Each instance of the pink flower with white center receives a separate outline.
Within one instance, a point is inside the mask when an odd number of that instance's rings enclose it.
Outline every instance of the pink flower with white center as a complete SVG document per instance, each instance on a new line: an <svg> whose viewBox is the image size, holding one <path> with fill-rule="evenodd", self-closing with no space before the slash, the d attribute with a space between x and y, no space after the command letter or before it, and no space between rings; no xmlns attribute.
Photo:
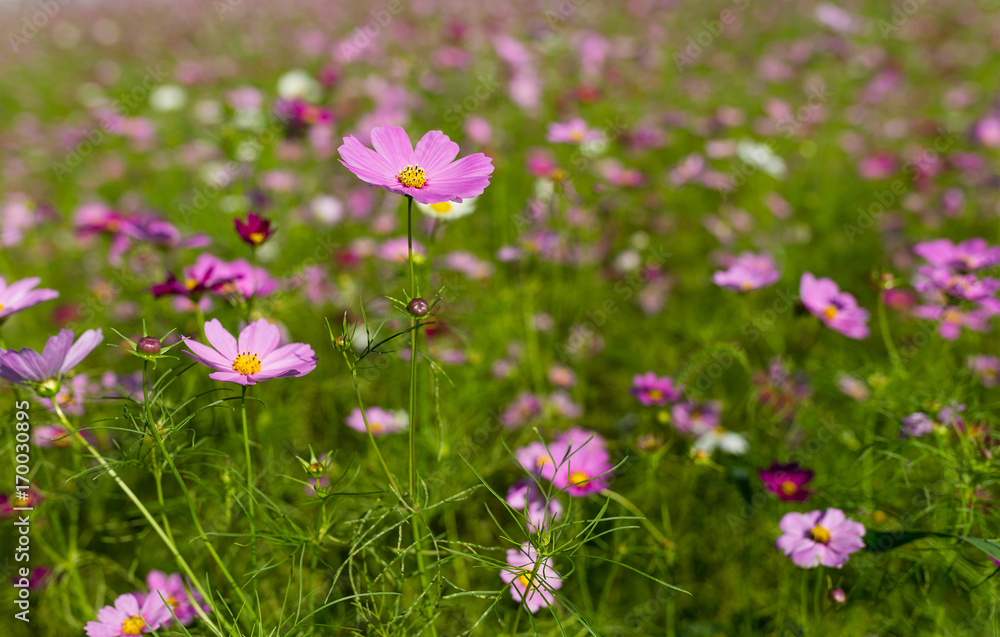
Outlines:
<svg viewBox="0 0 1000 637"><path fill-rule="evenodd" d="M807 310L829 327L852 339L863 339L868 337L869 333L868 325L869 313L866 309L859 307L856 300L851 294L841 291L833 280L826 278L818 279L806 271L802 276L800 284L800 297Z"/></svg>
<svg viewBox="0 0 1000 637"><path fill-rule="evenodd" d="M0 276L0 321L13 314L43 302L59 297L59 292L51 289L35 289L42 279L35 277L31 277L19 280L8 285L4 279Z"/></svg>
<svg viewBox="0 0 1000 637"><path fill-rule="evenodd" d="M580 144L601 139L604 134L598 129L591 129L582 118L575 118L565 123L558 123L554 122L549 124L546 139L549 143L565 143Z"/></svg>
<svg viewBox="0 0 1000 637"><path fill-rule="evenodd" d="M780 279L780 274L772 257L766 253L757 254L749 252L744 252L728 264L728 269L714 272L713 281L716 285L733 291L744 292L758 289L772 284Z"/></svg>
<svg viewBox="0 0 1000 637"><path fill-rule="evenodd" d="M148 595L141 605L134 594L124 594L117 598L113 606L106 606L97 612L97 620L86 623L85 630L88 637L115 637L141 635L161 628L172 616L170 610L157 595Z"/></svg>
<svg viewBox="0 0 1000 637"><path fill-rule="evenodd" d="M846 517L843 511L833 508L824 511L814 511L807 513L788 513L781 519L780 528L784 534L775 542L776 548L791 558L796 565L802 568L814 568L821 565L840 569L848 560L850 555L865 547L863 537L867 531L863 525Z"/></svg>
<svg viewBox="0 0 1000 637"><path fill-rule="evenodd" d="M338 150L343 164L360 179L372 185L398 194L410 196L419 203L428 204L450 201L461 203L464 199L481 195L488 185L494 169L491 159L480 152L454 161L461 149L441 131L430 131L420 139L414 149L405 130L401 126L375 127L371 132L371 140L374 150L367 148L353 135L344 139L344 143Z"/></svg>
<svg viewBox="0 0 1000 637"><path fill-rule="evenodd" d="M216 380L248 385L271 379L303 376L315 369L317 360L311 347L304 343L293 343L278 347L280 334L277 326L260 319L244 328L237 339L224 328L218 319L213 319L205 323L205 335L211 347L189 339L184 341L190 352L183 352L194 360L214 370L209 376Z"/></svg>
<svg viewBox="0 0 1000 637"><path fill-rule="evenodd" d="M376 436L388 434L406 430L409 424L409 416L405 410L386 410L379 407L369 407L365 412L372 434ZM348 427L362 433L368 433L360 408L355 408L345 421Z"/></svg>
<svg viewBox="0 0 1000 637"><path fill-rule="evenodd" d="M562 577L551 565L551 558L539 555L535 549L529 545L522 545L520 548L507 550L507 566L501 572L500 577L505 584L509 584L513 599L518 602L523 602L530 612L535 613L540 609L551 606L554 602L554 591L561 589L563 582Z"/></svg>

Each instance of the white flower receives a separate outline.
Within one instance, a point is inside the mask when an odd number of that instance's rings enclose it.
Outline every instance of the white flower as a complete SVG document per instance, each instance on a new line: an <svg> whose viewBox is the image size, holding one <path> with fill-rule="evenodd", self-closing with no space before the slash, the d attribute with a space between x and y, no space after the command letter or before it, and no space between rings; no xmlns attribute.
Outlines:
<svg viewBox="0 0 1000 637"><path fill-rule="evenodd" d="M749 449L749 443L743 435L727 431L721 427L717 427L712 430L702 435L694 444L694 450L709 455L717 449L732 455L744 455Z"/></svg>
<svg viewBox="0 0 1000 637"><path fill-rule="evenodd" d="M478 197L464 199L462 203L449 202L445 202L430 204L424 204L414 201L415 204L422 213L431 217L443 220L451 220L460 218L468 215L474 212L476 208L476 201Z"/></svg>
<svg viewBox="0 0 1000 637"><path fill-rule="evenodd" d="M187 95L182 87L172 84L165 84L156 88L151 94L149 99L150 105L154 110L162 112L169 112L181 109L187 103Z"/></svg>
<svg viewBox="0 0 1000 637"><path fill-rule="evenodd" d="M787 173L787 167L782 158L776 155L770 145L756 142L748 138L743 138L737 145L737 156L744 162L777 179L783 179Z"/></svg>
<svg viewBox="0 0 1000 637"><path fill-rule="evenodd" d="M306 71L299 69L294 69L286 73L279 78L277 90L280 97L286 99L302 98L310 102L315 102L319 100L321 91L319 83Z"/></svg>

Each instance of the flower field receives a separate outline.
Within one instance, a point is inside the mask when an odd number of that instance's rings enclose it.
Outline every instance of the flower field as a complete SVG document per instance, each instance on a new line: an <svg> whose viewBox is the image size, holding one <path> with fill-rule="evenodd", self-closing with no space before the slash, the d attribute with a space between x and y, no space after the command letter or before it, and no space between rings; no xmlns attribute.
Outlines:
<svg viewBox="0 0 1000 637"><path fill-rule="evenodd" d="M454 1L34 0L0 2L0 634L13 637L158 635L236 637L505 635L731 637L1000 636L1000 435L1000 341L994 334L1000 310L1000 2L895 2L576 0L473 4Z"/></svg>

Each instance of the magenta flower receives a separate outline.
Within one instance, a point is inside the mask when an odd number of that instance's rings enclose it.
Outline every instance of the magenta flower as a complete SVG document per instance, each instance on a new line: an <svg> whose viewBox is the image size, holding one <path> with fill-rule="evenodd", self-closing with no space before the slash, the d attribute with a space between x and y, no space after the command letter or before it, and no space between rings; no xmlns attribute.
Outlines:
<svg viewBox="0 0 1000 637"><path fill-rule="evenodd" d="M213 255L205 253L199 256L191 267L185 269L183 280L178 280L173 273L169 273L166 281L152 287L151 291L156 299L166 295L177 296L182 296L195 301L199 300L205 293L217 291L232 280L225 263Z"/></svg>
<svg viewBox="0 0 1000 637"><path fill-rule="evenodd" d="M41 280L37 277L31 277L19 280L9 285L0 276L0 321L15 313L46 301L59 297L59 292L51 289L35 289Z"/></svg>
<svg viewBox="0 0 1000 637"><path fill-rule="evenodd" d="M780 279L780 274L772 257L767 254L757 254L749 252L745 252L728 264L728 269L714 272L713 282L720 287L740 292L745 292L758 289L772 284Z"/></svg>
<svg viewBox="0 0 1000 637"><path fill-rule="evenodd" d="M575 427L561 434L548 448L553 462L542 462L539 475L553 483L557 488L565 490L570 496L583 497L598 492L608 487L608 479L613 469L604 438L592 431Z"/></svg>
<svg viewBox="0 0 1000 637"><path fill-rule="evenodd" d="M174 617L182 625L190 625L197 614L193 603L199 603L207 614L211 608L206 604L201 604L203 600L201 595L196 591L192 591L193 601L188 594L183 581L179 573L174 573L168 576L161 571L153 570L147 574L147 584L150 590L148 597L162 598L172 613L163 623L163 627L167 627L172 624Z"/></svg>
<svg viewBox="0 0 1000 637"><path fill-rule="evenodd" d="M250 385L271 379L303 376L315 369L317 360L311 347L303 343L292 343L279 347L280 335L278 328L261 318L240 331L238 339L224 329L218 319L213 319L205 323L205 335L211 347L186 338L183 343L192 351L183 352L194 360L214 370L208 377L219 381Z"/></svg>
<svg viewBox="0 0 1000 637"><path fill-rule="evenodd" d="M845 517L844 512L838 509L832 508L823 511L814 511L807 513L788 512L781 520L780 527L784 534L774 544L800 568L814 568L821 565L840 569L847 562L850 555L864 547L863 537L867 531L863 525Z"/></svg>
<svg viewBox="0 0 1000 637"><path fill-rule="evenodd" d="M515 451L515 457L518 463L527 471L536 475L540 475L543 469L547 466L555 466L551 455L542 442L532 442L525 446L520 448Z"/></svg>
<svg viewBox="0 0 1000 637"><path fill-rule="evenodd" d="M271 221L252 212L248 214L246 222L238 218L234 218L235 229L243 241L254 248L258 247L267 241L274 232L271 226Z"/></svg>
<svg viewBox="0 0 1000 637"><path fill-rule="evenodd" d="M227 281L214 289L215 293L221 296L237 296L242 299L261 298L270 295L278 287L279 281L271 277L267 270L259 266L255 266L242 258L228 263L224 262L219 262L220 271Z"/></svg>
<svg viewBox="0 0 1000 637"><path fill-rule="evenodd" d="M116 599L113 606L106 606L97 612L97 620L86 623L85 630L88 637L114 637L138 635L160 629L171 617L170 610L157 595L148 595L141 605L134 594L123 594Z"/></svg>
<svg viewBox="0 0 1000 637"><path fill-rule="evenodd" d="M803 502L809 498L812 492L803 488L814 478L814 471L802 468L796 463L781 464L773 461L769 468L758 471L759 476L767 490L777 495L781 500Z"/></svg>
<svg viewBox="0 0 1000 637"><path fill-rule="evenodd" d="M16 384L42 384L48 381L57 381L79 363L102 342L103 335L100 329L85 331L75 343L73 332L68 329L63 329L56 335L48 339L42 353L26 348L19 350L0 350L0 378Z"/></svg>
<svg viewBox="0 0 1000 637"><path fill-rule="evenodd" d="M850 294L841 291L833 280L826 278L817 279L810 272L805 272L802 276L800 284L800 295L803 303L807 309L829 327L852 339L863 339L868 337L869 333L868 325L869 313L866 309L858 307L856 299Z"/></svg>
<svg viewBox="0 0 1000 637"><path fill-rule="evenodd" d="M530 612L535 613L540 609L550 606L554 601L554 591L562 587L563 579L551 565L551 558L539 556L536 550L528 544L507 551L508 566L501 571L500 577L505 584L509 584L513 599L518 602L523 602Z"/></svg>
<svg viewBox="0 0 1000 637"><path fill-rule="evenodd" d="M677 400L681 397L681 390L674 385L672 378L666 376L662 377L657 376L655 372L650 371L645 374L633 376L631 392L643 406L661 406Z"/></svg>
<svg viewBox="0 0 1000 637"><path fill-rule="evenodd" d="M410 196L419 203L432 204L447 201L460 203L465 199L483 194L493 172L492 160L481 153L470 155L454 162L460 147L439 130L429 132L422 137L414 149L405 130L401 126L375 127L371 132L371 140L375 150L368 149L353 135L344 139L344 143L338 150L343 164L360 179L372 185L398 194Z"/></svg>
<svg viewBox="0 0 1000 637"><path fill-rule="evenodd" d="M370 407L365 412L372 434L378 436L406 430L409 424L409 416L405 410L398 410L392 411L383 409L379 407ZM345 421L348 427L362 433L368 433L360 408L355 408Z"/></svg>
<svg viewBox="0 0 1000 637"><path fill-rule="evenodd" d="M546 141L553 143L566 143L579 144L601 139L604 134L598 129L591 129L582 118L574 118L567 122L563 123L552 122L548 126Z"/></svg>

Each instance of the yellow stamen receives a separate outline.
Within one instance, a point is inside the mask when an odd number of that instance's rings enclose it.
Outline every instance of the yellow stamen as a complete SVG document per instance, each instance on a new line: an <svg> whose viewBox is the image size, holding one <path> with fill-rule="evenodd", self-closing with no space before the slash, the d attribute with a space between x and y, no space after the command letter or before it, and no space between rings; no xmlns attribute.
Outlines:
<svg viewBox="0 0 1000 637"><path fill-rule="evenodd" d="M664 395L662 391L654 389L648 391L647 394L650 399L657 401L663 399Z"/></svg>
<svg viewBox="0 0 1000 637"><path fill-rule="evenodd" d="M823 315L829 320L834 319L838 311L836 307L830 306L823 311Z"/></svg>
<svg viewBox="0 0 1000 637"><path fill-rule="evenodd" d="M822 526L816 525L810 532L811 537L815 542L826 544L830 539L830 532Z"/></svg>
<svg viewBox="0 0 1000 637"><path fill-rule="evenodd" d="M452 206L451 202L442 202L430 204L431 209L438 213L442 214L447 213L451 211Z"/></svg>
<svg viewBox="0 0 1000 637"><path fill-rule="evenodd" d="M579 471L575 471L570 474L569 479L569 486L579 486L583 483L587 482L590 478L586 473Z"/></svg>
<svg viewBox="0 0 1000 637"><path fill-rule="evenodd" d="M1 303L0 306L0 311L3 311L4 307Z"/></svg>
<svg viewBox="0 0 1000 637"><path fill-rule="evenodd" d="M413 165L405 167L396 177L402 185L406 187L421 188L425 185L426 179L426 175L421 167Z"/></svg>
<svg viewBox="0 0 1000 637"><path fill-rule="evenodd" d="M138 616L131 616L124 621L122 625L122 635L140 635L145 624L144 620Z"/></svg>
<svg viewBox="0 0 1000 637"><path fill-rule="evenodd" d="M236 357L233 366L233 370L244 375L249 375L261 371L261 364L260 360L255 353L243 352Z"/></svg>
<svg viewBox="0 0 1000 637"><path fill-rule="evenodd" d="M751 289L752 285L749 281L743 281L740 285L741 290L745 291L749 291Z"/></svg>
<svg viewBox="0 0 1000 637"><path fill-rule="evenodd" d="M583 131L577 129L570 132L570 138L575 142L581 142L584 137Z"/></svg>
<svg viewBox="0 0 1000 637"><path fill-rule="evenodd" d="M171 596L172 597L168 597L166 601L168 605L170 605L176 612L176 610L179 606L179 602L175 597Z"/></svg>
<svg viewBox="0 0 1000 637"><path fill-rule="evenodd" d="M540 469L551 460L546 456L540 456L536 461L536 467Z"/></svg>
<svg viewBox="0 0 1000 637"><path fill-rule="evenodd" d="M382 432L384 428L380 423L372 422L370 423L369 424L370 428L373 433L378 433Z"/></svg>
<svg viewBox="0 0 1000 637"><path fill-rule="evenodd" d="M193 279L194 278L190 278L185 281L185 287L189 290L193 290L197 285L198 284L197 280Z"/></svg>
<svg viewBox="0 0 1000 637"><path fill-rule="evenodd" d="M520 575L518 576L517 581L520 584L526 589L530 586L532 578L532 573L526 571L522 571Z"/></svg>
<svg viewBox="0 0 1000 637"><path fill-rule="evenodd" d="M266 238L265 233L259 232L249 233L249 238L252 243L259 245L263 243Z"/></svg>
<svg viewBox="0 0 1000 637"><path fill-rule="evenodd" d="M785 481L780 485L780 489L783 494L787 496L791 496L798 492L798 486L794 482L790 481Z"/></svg>

